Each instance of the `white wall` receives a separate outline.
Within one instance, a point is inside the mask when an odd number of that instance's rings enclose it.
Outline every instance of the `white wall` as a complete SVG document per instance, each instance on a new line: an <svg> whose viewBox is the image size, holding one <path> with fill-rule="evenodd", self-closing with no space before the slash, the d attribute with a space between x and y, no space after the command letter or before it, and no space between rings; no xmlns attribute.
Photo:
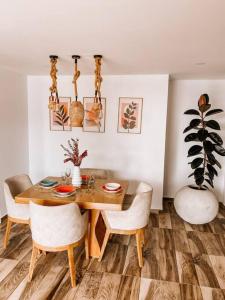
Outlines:
<svg viewBox="0 0 225 300"><path fill-rule="evenodd" d="M80 146L82 150L88 149L89 156L83 161L82 167L93 167L109 169L115 171L115 176L130 179L132 183L131 189L133 189L137 181L144 180L149 182L153 185L154 191L153 208L162 208L164 165L166 121L168 90L168 75L140 75L138 76L104 76L103 88L102 95L107 98L106 111L106 129L104 134L83 132L80 128L74 128L72 132L50 132L49 127L48 102L50 81L48 76L28 76L28 100L29 122L29 149L30 173L35 182L47 175L60 175L61 171L66 167L63 163L63 152L59 144L66 144L67 139L77 136L80 140ZM143 97L143 107L142 130L142 134L122 134L117 133L118 110L118 101L121 96ZM92 76L82 76L79 80L79 93L81 97L93 95L93 88L94 80ZM58 80L59 86L58 85L60 96L73 96L72 78L69 76L60 76Z"/></svg>
<svg viewBox="0 0 225 300"><path fill-rule="evenodd" d="M168 116L167 121L167 130L165 166L164 196L170 197L174 197L177 190L186 184L193 183L193 180L186 177L191 173L191 169L188 163L187 152L191 144L192 143L184 143L184 137L183 130L188 124L192 117L183 114L186 109L193 108L197 108L197 103L199 96L203 93L208 93L210 98L210 102L213 108L222 108L225 112L225 80L172 80L169 84ZM223 157L218 156L218 160L222 163L223 169L219 171L219 176L215 180L215 190L219 198L219 200L224 202L224 185L225 179L224 175L225 171L225 162ZM222 127L221 136L225 142L225 113L220 113L222 114L213 115L211 119L216 118Z"/></svg>
<svg viewBox="0 0 225 300"><path fill-rule="evenodd" d="M28 172L28 129L27 125L28 120L27 115L27 92L26 77L16 73L2 69L0 69L0 146L1 144L0 151L0 218L6 214L6 210L3 193L3 182L5 178L21 173Z"/></svg>

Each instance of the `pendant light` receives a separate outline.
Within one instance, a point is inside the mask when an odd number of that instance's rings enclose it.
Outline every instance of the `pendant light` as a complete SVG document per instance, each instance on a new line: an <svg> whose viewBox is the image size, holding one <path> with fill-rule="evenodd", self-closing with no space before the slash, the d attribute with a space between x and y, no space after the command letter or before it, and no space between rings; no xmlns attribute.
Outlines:
<svg viewBox="0 0 225 300"><path fill-rule="evenodd" d="M57 71L58 71L56 67L58 58L58 56L54 55L50 55L50 61L51 67L50 72L50 76L52 80L52 84L50 87L50 91L51 93L49 97L49 102L48 107L50 110L57 111L59 107L59 101L57 85Z"/></svg>
<svg viewBox="0 0 225 300"><path fill-rule="evenodd" d="M101 84L103 80L101 74L101 63L102 55L94 55L95 63L95 91L94 102L92 106L92 110L94 110L97 115L101 118L102 112L101 94Z"/></svg>
<svg viewBox="0 0 225 300"><path fill-rule="evenodd" d="M101 107L101 84L103 80L102 76L101 75L101 65L102 55L94 55L95 63L95 103L99 103Z"/></svg>
<svg viewBox="0 0 225 300"><path fill-rule="evenodd" d="M79 55L73 55L72 58L74 59L75 63L74 70L74 74L73 81L74 87L75 101L72 102L70 108L70 118L71 126L74 127L83 127L84 112L84 108L82 103L79 101L78 100L78 96L77 81L80 75L80 71L78 69L77 62L80 57Z"/></svg>

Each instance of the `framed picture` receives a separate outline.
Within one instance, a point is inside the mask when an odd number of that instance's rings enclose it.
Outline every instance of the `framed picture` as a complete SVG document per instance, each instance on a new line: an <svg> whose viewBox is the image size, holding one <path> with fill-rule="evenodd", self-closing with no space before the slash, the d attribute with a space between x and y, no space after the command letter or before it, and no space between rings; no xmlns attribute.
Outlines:
<svg viewBox="0 0 225 300"><path fill-rule="evenodd" d="M118 120L118 132L121 133L127 133L140 134L141 132L142 114L143 98L124 97L120 97L119 99Z"/></svg>
<svg viewBox="0 0 225 300"><path fill-rule="evenodd" d="M71 98L69 97L59 97L59 110L57 111L50 110L49 112L50 122L50 130L53 131L71 131L72 129L71 125L70 124L69 112L70 110Z"/></svg>
<svg viewBox="0 0 225 300"><path fill-rule="evenodd" d="M84 114L83 131L90 132L104 133L105 131L105 124L106 104L106 98L101 98L102 110L100 107L99 103L94 103L94 97L84 97L83 100L84 110Z"/></svg>

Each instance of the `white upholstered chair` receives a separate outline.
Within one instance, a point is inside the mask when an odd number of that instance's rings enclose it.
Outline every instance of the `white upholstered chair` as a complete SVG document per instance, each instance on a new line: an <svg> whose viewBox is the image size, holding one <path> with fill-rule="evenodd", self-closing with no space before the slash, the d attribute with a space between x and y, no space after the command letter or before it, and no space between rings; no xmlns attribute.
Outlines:
<svg viewBox="0 0 225 300"><path fill-rule="evenodd" d="M110 234L121 234L130 235L135 234L136 236L137 249L139 265L142 268L143 264L142 248L144 244L144 229L148 224L150 212L152 196L153 189L148 183L141 182L136 190L136 194L131 205L128 210L118 211L103 211L101 212L106 225L106 231L100 254L99 261L102 259Z"/></svg>
<svg viewBox="0 0 225 300"><path fill-rule="evenodd" d="M72 288L76 286L76 275L74 257L74 248L79 245L85 240L85 246L86 258L89 259L88 244L88 212L81 215L78 205L76 203L72 203L63 205L51 206L40 205L32 201L30 204L30 223L33 243L33 247L30 265L29 276L29 281L31 281L36 259L40 250L50 252L67 251L69 264Z"/></svg>
<svg viewBox="0 0 225 300"><path fill-rule="evenodd" d="M107 179L108 177L108 171L103 169L89 168L82 168L81 170L81 174L84 175L92 175L97 179Z"/></svg>
<svg viewBox="0 0 225 300"><path fill-rule="evenodd" d="M4 247L5 249L8 243L9 237L9 236L12 224L14 223L18 223L29 224L29 205L27 204L19 204L15 203L15 196L21 193L32 186L32 183L28 175L23 174L21 175L17 175L9 178L4 181L4 193L6 204L8 219L7 217L7 222L6 231L4 239Z"/></svg>

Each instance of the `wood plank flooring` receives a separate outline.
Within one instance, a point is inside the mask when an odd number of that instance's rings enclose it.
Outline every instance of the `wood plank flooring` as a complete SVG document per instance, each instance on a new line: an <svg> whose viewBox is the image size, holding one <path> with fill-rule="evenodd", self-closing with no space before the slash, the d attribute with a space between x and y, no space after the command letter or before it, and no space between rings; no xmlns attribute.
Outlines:
<svg viewBox="0 0 225 300"><path fill-rule="evenodd" d="M145 233L144 262L144 268L139 268L138 263L135 237L113 235L108 244L105 254L101 262L96 259L86 260L83 246L75 251L77 274L77 287L72 289L70 283L70 278L66 253L49 253L45 256L41 255L38 260L32 282L28 283L28 271L31 252L31 234L27 225L13 225L9 244L6 250L3 249L2 243L6 225L5 220L0 226L0 300L8 299L12 300L25 299L44 300L49 299L60 300L64 299L85 300L190 300L225 300L225 208L222 204L217 218L209 224L203 225L191 225L179 218L174 209L172 200L164 200L164 210L150 215L149 226Z"/></svg>

